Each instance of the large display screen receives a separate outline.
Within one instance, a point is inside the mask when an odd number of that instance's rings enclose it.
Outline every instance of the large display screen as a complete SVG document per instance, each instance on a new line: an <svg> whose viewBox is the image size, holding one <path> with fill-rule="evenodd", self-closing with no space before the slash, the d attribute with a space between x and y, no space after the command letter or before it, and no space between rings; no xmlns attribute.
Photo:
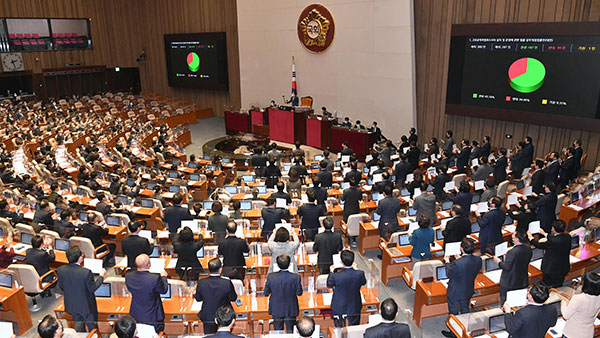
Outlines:
<svg viewBox="0 0 600 338"><path fill-rule="evenodd" d="M190 87L215 90L228 90L228 68L226 46L226 37L224 32L212 33L176 34L164 36L168 79L169 86L180 87Z"/></svg>
<svg viewBox="0 0 600 338"><path fill-rule="evenodd" d="M600 33L591 31L597 35L587 35L585 30L568 25L561 32L559 23L550 33L544 29L548 24L526 24L520 29L514 29L515 25L462 25L452 32L447 93L447 113L452 114L476 116L493 119L503 119L540 124L547 124L542 117L551 118L548 114L573 118L600 119L600 45ZM484 26L494 26L493 31Z"/></svg>

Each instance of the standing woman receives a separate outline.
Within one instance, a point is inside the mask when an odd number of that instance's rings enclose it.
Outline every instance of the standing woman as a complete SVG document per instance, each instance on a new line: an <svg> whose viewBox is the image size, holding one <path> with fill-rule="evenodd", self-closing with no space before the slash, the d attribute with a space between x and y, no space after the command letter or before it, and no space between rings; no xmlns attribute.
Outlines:
<svg viewBox="0 0 600 338"><path fill-rule="evenodd" d="M176 271L180 277L181 280L186 280L185 277L186 270L189 270L187 281L188 280L197 280L199 273L203 271L202 266L197 257L197 252L202 248L204 243L202 234L200 234L198 240L194 240L194 235L191 229L186 226L178 234L173 244L174 252L178 254L178 257L176 265Z"/></svg>
<svg viewBox="0 0 600 338"><path fill-rule="evenodd" d="M600 311L600 277L597 273L591 272L587 272L583 277L582 287L576 291L569 301L563 300L561 303L561 311L563 316L566 321L563 331L563 337L570 338L584 338L593 337L594 333L594 322Z"/></svg>
<svg viewBox="0 0 600 338"><path fill-rule="evenodd" d="M419 228L415 229L410 236L409 239L410 244L413 246L411 253L412 263L413 267L417 262L422 261L428 260L431 256L431 249L430 245L434 242L434 231L430 227L430 219L423 215L422 215L418 221Z"/></svg>
<svg viewBox="0 0 600 338"><path fill-rule="evenodd" d="M293 270L292 272L297 273L296 258L295 253L300 243L299 239L295 231L292 231L292 236L293 240L291 243L289 240L290 233L286 228L281 227L272 233L268 241L268 246L272 253L272 258L275 258L282 254L288 255L291 259L291 266ZM276 263L276 259L271 259L271 260L268 272L269 274L273 272L274 267Z"/></svg>

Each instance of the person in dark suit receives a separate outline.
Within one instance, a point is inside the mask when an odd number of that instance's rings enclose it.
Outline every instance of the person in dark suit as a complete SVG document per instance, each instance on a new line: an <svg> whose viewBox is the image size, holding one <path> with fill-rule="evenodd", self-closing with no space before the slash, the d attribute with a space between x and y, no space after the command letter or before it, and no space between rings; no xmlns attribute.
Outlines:
<svg viewBox="0 0 600 338"><path fill-rule="evenodd" d="M263 149L260 145L254 149L254 153L250 158L250 165L255 167L255 172L256 176L261 177L263 177L265 168L267 165L268 157L263 153Z"/></svg>
<svg viewBox="0 0 600 338"><path fill-rule="evenodd" d="M525 154L525 161L526 167L529 167L533 162L534 157L535 153L534 148L532 141L532 137L530 136L526 136L524 140L525 148L524 146Z"/></svg>
<svg viewBox="0 0 600 338"><path fill-rule="evenodd" d="M458 242L462 241L465 237L471 233L471 224L468 216L465 212L460 205L454 204L451 209L451 214L453 218L447 222L445 227L442 232L444 239L444 248L446 243Z"/></svg>
<svg viewBox="0 0 600 338"><path fill-rule="evenodd" d="M350 180L350 187L343 190L341 200L344 201L343 210L343 222L348 222L348 216L360 213L360 205L359 203L362 198L362 191L358 186L358 182L354 178Z"/></svg>
<svg viewBox="0 0 600 338"><path fill-rule="evenodd" d="M506 169L508 165L508 160L506 156L507 152L505 148L500 148L498 151L499 156L495 160L493 167L493 176L497 185L506 180L507 176Z"/></svg>
<svg viewBox="0 0 600 338"><path fill-rule="evenodd" d="M417 213L416 216L418 218L422 216L427 216L430 220L432 224L437 223L437 213L436 215L437 205L436 198L428 189L428 185L425 181L421 181L421 184L419 188L421 192L420 196L415 197L413 201L413 209L415 209Z"/></svg>
<svg viewBox="0 0 600 338"><path fill-rule="evenodd" d="M380 313L382 317L382 322L365 330L364 337L367 338L411 338L410 327L406 324L394 322L397 316L398 306L393 298L387 298L380 304Z"/></svg>
<svg viewBox="0 0 600 338"><path fill-rule="evenodd" d="M535 167L534 172L529 174L531 178L531 182L530 185L532 188L532 192L538 194L542 193L545 180L545 172L543 169L544 164L542 160L536 160L535 163Z"/></svg>
<svg viewBox="0 0 600 338"><path fill-rule="evenodd" d="M448 256L445 257L446 267L446 272L449 279L447 292L448 308L450 314L457 315L460 313L470 313L469 305L471 297L473 296L475 279L482 266L482 261L481 257L472 255L475 249L474 241L469 238L463 238L461 242L461 250L462 256L451 262Z"/></svg>
<svg viewBox="0 0 600 338"><path fill-rule="evenodd" d="M12 225L15 225L24 221L24 219L23 215L16 212L10 211L8 202L5 200L0 200L0 217L5 218L11 221Z"/></svg>
<svg viewBox="0 0 600 338"><path fill-rule="evenodd" d="M178 258L176 266L176 271L182 280L197 280L199 273L203 271L203 267L198 259L197 253L204 245L204 240L202 234L199 234L199 240L194 240L194 234L189 227L184 227L177 235L173 243L174 251L177 255Z"/></svg>
<svg viewBox="0 0 600 338"><path fill-rule="evenodd" d="M514 154L510 154L512 174L513 178L517 180L521 180L523 169L530 166L532 162L528 162L528 153L526 149L525 150L526 146L525 142L519 142L517 146L517 150Z"/></svg>
<svg viewBox="0 0 600 338"><path fill-rule="evenodd" d="M515 246L507 252L503 260L495 256L493 258L502 270L500 281L500 304L504 304L506 297L508 291L526 288L529 284L528 273L528 266L533 252L527 243L527 234L520 230L518 230L512 233L512 239Z"/></svg>
<svg viewBox="0 0 600 338"><path fill-rule="evenodd" d="M59 236L62 238L69 238L75 234L76 226L72 222L72 218L73 210L67 209L61 211L60 215L60 219L54 220L54 231L58 232Z"/></svg>
<svg viewBox="0 0 600 338"><path fill-rule="evenodd" d="M398 214L401 208L401 203L399 199L392 196L392 189L389 185L384 188L384 193L385 197L377 202L377 207L376 212L380 215L380 219L378 225L380 236L382 238L388 240L390 235L395 232L401 230L398 221Z"/></svg>
<svg viewBox="0 0 600 338"><path fill-rule="evenodd" d="M541 241L537 239L530 233L527 234L531 240L531 244L537 248L544 250L544 254L541 267L543 281L545 285L551 288L556 288L562 286L566 275L570 270L570 266L571 236L565 232L566 228L566 223L560 219L553 222L551 234L548 235L546 241ZM546 235L545 231L540 228L541 235Z"/></svg>
<svg viewBox="0 0 600 338"><path fill-rule="evenodd" d="M576 174L580 173L581 167L581 161L583 154L583 150L581 146L581 141L580 139L576 139L573 143L574 155L576 168Z"/></svg>
<svg viewBox="0 0 600 338"><path fill-rule="evenodd" d="M263 227L261 232L261 236L266 239L268 239L275 228L275 225L283 220L289 221L290 215L288 209L282 208L278 208L275 206L276 202L275 198L272 193L266 200L267 206L261 210L261 214L263 221Z"/></svg>
<svg viewBox="0 0 600 338"><path fill-rule="evenodd" d="M220 201L213 202L211 207L213 214L208 219L208 229L221 236L217 237L224 238L226 231L226 227L229 220L227 216L222 214L223 207Z"/></svg>
<svg viewBox="0 0 600 338"><path fill-rule="evenodd" d="M313 176L313 187L308 188L307 191L313 191L315 194L316 203L326 209L325 201L326 201L328 196L328 192L322 185L319 177L315 176L314 178Z"/></svg>
<svg viewBox="0 0 600 338"><path fill-rule="evenodd" d="M285 199L287 204L291 204L291 198L290 194L285 192L285 185L283 182L279 181L276 185L277 191L271 194L270 196L275 197L273 198Z"/></svg>
<svg viewBox="0 0 600 338"><path fill-rule="evenodd" d="M402 154L400 154L400 162L397 163L394 168L395 183L398 188L404 186L404 182L406 181L406 177L410 172L411 174L411 167L406 158L406 155Z"/></svg>
<svg viewBox="0 0 600 338"><path fill-rule="evenodd" d="M471 152L471 148L469 146L469 140L465 139L463 139L461 143L461 149L459 150L457 149L453 151L456 155L456 160L457 174L464 173L466 173L467 168L469 163L468 163Z"/></svg>
<svg viewBox="0 0 600 338"><path fill-rule="evenodd" d="M94 292L101 286L107 271L102 269L99 276L95 281L91 271L81 266L83 263L83 256L81 250L78 246L73 246L66 250L66 256L69 264L64 265L57 269L58 283L59 287L64 291L64 301L65 311L73 317L76 331L81 332L90 331L97 328L98 312Z"/></svg>
<svg viewBox="0 0 600 338"><path fill-rule="evenodd" d="M297 330L300 337L307 337L305 338L312 337L312 336L315 330L315 323L311 316L304 315L301 318L297 320L296 325Z"/></svg>
<svg viewBox="0 0 600 338"><path fill-rule="evenodd" d="M221 262L219 258L214 258L209 261L208 265L210 276L199 280L196 287L195 300L203 302L202 307L198 315L199 319L203 322L204 331L205 335L217 332L217 325L215 319L218 307L225 306L231 307L230 302L237 300L237 295L231 280L221 277L222 267Z"/></svg>
<svg viewBox="0 0 600 338"><path fill-rule="evenodd" d="M536 282L530 289L528 295L528 305L513 313L509 304L505 303L502 308L505 313L504 318L506 331L510 334L509 338L544 338L550 328L556 324L558 314L555 308L545 303L549 297L549 288L541 282Z"/></svg>
<svg viewBox="0 0 600 338"><path fill-rule="evenodd" d="M505 213L500 209L502 203L500 198L496 197L489 200L488 203L489 211L482 215L477 210L476 214L480 228L479 238L480 244L481 254L491 253L491 247L503 241L501 228L502 228L505 218Z"/></svg>
<svg viewBox="0 0 600 338"><path fill-rule="evenodd" d="M103 192L99 192L96 194L96 198L98 201L95 207L97 211L101 213L105 216L111 213L112 213L112 208L106 201L106 197L104 193Z"/></svg>
<svg viewBox="0 0 600 338"><path fill-rule="evenodd" d="M341 155L350 155L350 156L354 154L353 150L349 147L349 145L347 141L343 141L342 144L342 149L340 152ZM351 128L351 124L346 126L348 127L346 128ZM350 123L348 118L347 122Z"/></svg>
<svg viewBox="0 0 600 338"><path fill-rule="evenodd" d="M180 193L176 193L173 197L173 205L166 208L164 213L163 220L168 225L168 229L171 234L175 234L181 226L181 220L194 220L188 208L181 207L182 200L183 202L183 197Z"/></svg>
<svg viewBox="0 0 600 338"><path fill-rule="evenodd" d="M471 148L471 152L469 156L469 160L477 159L479 160L482 155L482 149L480 146L478 141L476 140L472 140L471 143L472 147Z"/></svg>
<svg viewBox="0 0 600 338"><path fill-rule="evenodd" d="M39 202L39 210L36 210L33 217L32 224L37 231L43 225L48 226L52 226L54 222L52 215L49 210L49 203L46 199Z"/></svg>
<svg viewBox="0 0 600 338"><path fill-rule="evenodd" d="M354 252L347 250L343 250L340 254L341 260L344 266L342 270L337 272L331 272L327 279L327 287L333 288L333 295L331 303L331 308L334 319L334 323L336 327L342 327L343 319L343 315L346 315L348 319L348 325L358 325L360 322L360 316L362 305L360 290L362 286L366 284L366 280L364 271L354 269Z"/></svg>
<svg viewBox="0 0 600 338"><path fill-rule="evenodd" d="M483 138L483 142L481 146L481 154L480 156L486 157L486 158L490 156L491 150L490 136L484 136Z"/></svg>
<svg viewBox="0 0 600 338"><path fill-rule="evenodd" d="M437 175L430 184L433 186L433 193L439 201L440 200L442 199L444 195L444 191L443 190L445 186L445 184L451 180L451 176L447 174L447 166L443 166L439 168L437 168Z"/></svg>
<svg viewBox="0 0 600 338"><path fill-rule="evenodd" d="M128 263L128 267L135 270L136 266L135 260L138 255L143 254L149 255L153 252L153 247L147 238L141 237L140 238L139 233L143 228L142 222L137 221L133 221L128 224L128 228L131 234L127 238L122 239L121 244L123 254L127 257Z"/></svg>
<svg viewBox="0 0 600 338"><path fill-rule="evenodd" d="M242 336L238 336L231 333L235 323L236 314L234 310L231 305L224 305L219 307L216 311L215 318L215 322L218 329L215 334L205 337L232 338L243 338Z"/></svg>
<svg viewBox="0 0 600 338"><path fill-rule="evenodd" d="M343 240L341 234L332 231L334 224L333 218L331 216L327 216L323 221L324 232L316 235L314 240L313 249L318 255L317 260L320 274L328 274L330 267L333 263L333 255L339 253L343 247Z"/></svg>
<svg viewBox="0 0 600 338"><path fill-rule="evenodd" d="M444 150L442 151L447 151L448 153L452 153L454 144L455 144L453 137L453 132L452 130L448 130L445 135L445 140L442 149Z"/></svg>
<svg viewBox="0 0 600 338"><path fill-rule="evenodd" d="M296 92L294 91L292 91L290 99L286 101L286 103L291 104L292 107L296 107L299 106L299 97L298 97Z"/></svg>
<svg viewBox="0 0 600 338"><path fill-rule="evenodd" d="M535 211L536 207L532 201L526 201L522 204L517 200L516 206L518 209L517 213L511 209L508 210L508 214L510 218L517 222L516 228L526 232L528 231L529 225L533 221L537 220L537 216Z"/></svg>
<svg viewBox="0 0 600 338"><path fill-rule="evenodd" d="M546 184L544 190L546 192L542 195L535 201L537 215L541 227L545 232L550 233L551 231L552 224L556 218L556 207L557 201L556 186L552 183Z"/></svg>
<svg viewBox="0 0 600 338"><path fill-rule="evenodd" d="M409 131L409 133L408 142L410 143L414 142L415 144L415 146L418 142L418 137L416 133L416 129L413 127L411 127Z"/></svg>
<svg viewBox="0 0 600 338"><path fill-rule="evenodd" d="M545 172L545 179L544 183L547 184L549 183L558 184L560 168L559 156L557 152L551 152L549 162L546 166L544 170Z"/></svg>
<svg viewBox="0 0 600 338"><path fill-rule="evenodd" d="M303 292L300 275L296 273L292 273L287 270L290 264L290 256L283 254L276 257L277 265L281 271L268 274L264 288L264 296L268 297L270 294L268 312L273 317L275 330L283 330L285 321L285 326L288 333L292 333L299 311L298 300L297 296L301 296Z"/></svg>
<svg viewBox="0 0 600 338"><path fill-rule="evenodd" d="M362 173L357 170L357 166L356 162L350 162L349 166L351 170L345 174L344 178L344 182L350 182L353 178L358 184L362 178Z"/></svg>
<svg viewBox="0 0 600 338"><path fill-rule="evenodd" d="M419 167L420 151L418 147L416 146L416 142L410 142L410 146L408 151L406 154L407 160L410 165L412 171Z"/></svg>
<svg viewBox="0 0 600 338"><path fill-rule="evenodd" d="M245 274L245 268L246 264L245 260L244 253L249 253L249 247L245 239L236 237L235 235L237 228L237 224L230 220L227 225L227 236L221 242L218 247L218 254L223 257L223 274L231 278L244 280Z"/></svg>
<svg viewBox="0 0 600 338"><path fill-rule="evenodd" d="M49 264L55 260L55 254L52 245L53 241L53 237L45 237L45 238L38 234L33 236L31 243L31 248L26 251L25 263L33 266L41 278L43 276L50 271ZM48 283L55 279L52 275L47 275L42 280L43 282ZM44 294L49 296L49 290Z"/></svg>
<svg viewBox="0 0 600 338"><path fill-rule="evenodd" d="M562 189L566 188L571 181L577 177L576 160L574 156L575 150L571 147L566 150L565 155L568 157L561 163L559 172L561 187Z"/></svg>
<svg viewBox="0 0 600 338"><path fill-rule="evenodd" d="M315 174L319 178L321 182L321 186L325 188L330 188L332 185L332 173L331 171L327 169L328 163L326 160L321 160L319 164L320 170Z"/></svg>
<svg viewBox="0 0 600 338"><path fill-rule="evenodd" d="M125 279L125 283L127 288L131 294L131 302L129 314L138 322L154 326L156 332L161 332L164 328L164 312L160 295L168 291L167 271L163 270L160 275L148 272L151 265L149 256L145 254L140 254L135 259L137 271L131 271L126 274Z"/></svg>
<svg viewBox="0 0 600 338"><path fill-rule="evenodd" d="M300 228L304 230L305 238L309 241L313 241L315 236L317 233L320 226L319 217L326 215L326 210L323 205L319 205L315 203L316 197L314 190L308 190L306 194L308 199L308 203L305 203L298 208L297 213L301 218L301 223Z"/></svg>
<svg viewBox="0 0 600 338"><path fill-rule="evenodd" d="M90 239L94 247L97 248L105 244L103 241L102 237L108 235L108 228L106 228L104 221L100 219L101 217L96 214L92 212L88 212L87 216L88 222L83 225L82 236ZM103 265L107 267L114 263L114 257L116 246L114 243L107 243L109 253L103 257ZM107 250L103 250L98 253L104 253Z"/></svg>
<svg viewBox="0 0 600 338"><path fill-rule="evenodd" d="M470 212L470 207L473 199L473 195L470 190L470 186L468 182L463 181L458 188L458 192L454 196L449 194L448 190L444 188L444 192L446 193L446 197L454 203L460 205L466 213Z"/></svg>

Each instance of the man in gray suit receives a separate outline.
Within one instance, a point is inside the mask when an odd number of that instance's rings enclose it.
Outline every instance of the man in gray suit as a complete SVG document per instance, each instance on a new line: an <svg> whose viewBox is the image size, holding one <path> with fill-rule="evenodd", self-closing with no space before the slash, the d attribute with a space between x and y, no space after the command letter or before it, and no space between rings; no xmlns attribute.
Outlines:
<svg viewBox="0 0 600 338"><path fill-rule="evenodd" d="M423 181L420 188L422 194L415 198L414 197L413 208L417 211L416 215L418 219L421 215L427 216L430 220L432 225L437 222L436 208L437 208L436 198L431 192L427 191L428 184Z"/></svg>
<svg viewBox="0 0 600 338"><path fill-rule="evenodd" d="M401 203L399 199L392 196L392 187L387 184L384 188L385 197L378 202L376 212L380 215L379 228L381 238L388 239L390 234L400 230L397 215L401 208Z"/></svg>
<svg viewBox="0 0 600 338"><path fill-rule="evenodd" d="M474 166L472 171L471 172L471 177L473 181L477 181L486 180L489 176L492 171L492 167L488 164L488 160L487 157L480 157L478 160L479 164L478 166Z"/></svg>

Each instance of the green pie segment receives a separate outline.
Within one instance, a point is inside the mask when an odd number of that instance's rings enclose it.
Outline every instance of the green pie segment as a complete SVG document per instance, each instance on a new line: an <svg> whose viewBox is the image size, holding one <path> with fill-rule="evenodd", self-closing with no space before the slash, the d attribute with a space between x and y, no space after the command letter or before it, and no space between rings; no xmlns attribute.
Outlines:
<svg viewBox="0 0 600 338"><path fill-rule="evenodd" d="M522 58L513 62L509 68L508 75L509 75L510 85L513 89L521 93L530 93L535 91L543 85L546 73L546 69L542 62L534 58Z"/></svg>
<svg viewBox="0 0 600 338"><path fill-rule="evenodd" d="M190 52L187 56L187 61L188 67L192 72L196 72L199 70L200 66L200 59L198 55L194 52Z"/></svg>

